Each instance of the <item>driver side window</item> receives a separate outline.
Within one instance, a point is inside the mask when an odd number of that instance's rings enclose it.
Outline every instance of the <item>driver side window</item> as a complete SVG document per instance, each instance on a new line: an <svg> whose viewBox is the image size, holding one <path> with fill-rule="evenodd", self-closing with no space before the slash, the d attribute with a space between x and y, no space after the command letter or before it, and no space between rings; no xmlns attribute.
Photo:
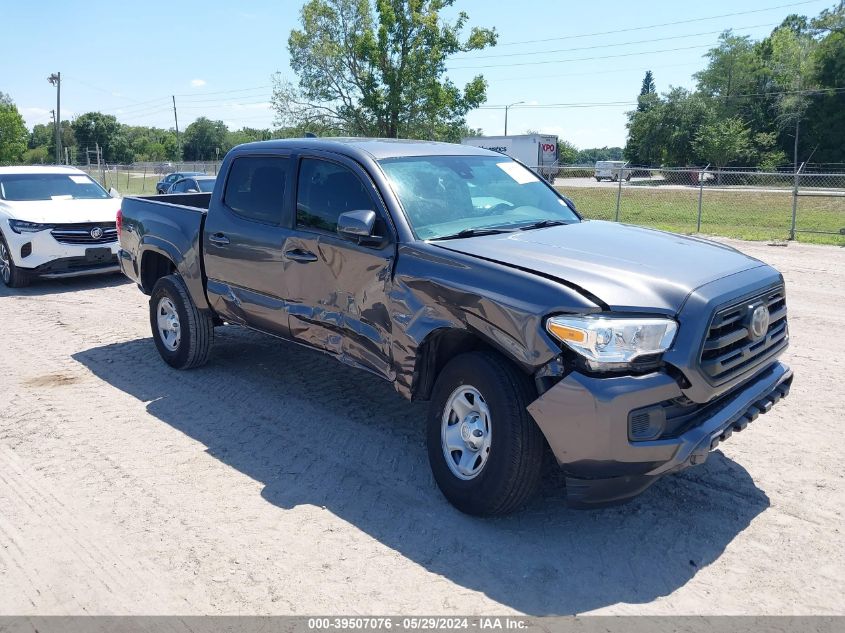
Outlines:
<svg viewBox="0 0 845 633"><path fill-rule="evenodd" d="M376 211L375 205L359 177L347 168L338 164L318 159L303 158L300 166L297 193L297 207L296 218L297 226L309 229L313 229L335 233L337 228L338 217L346 211L371 210Z"/></svg>

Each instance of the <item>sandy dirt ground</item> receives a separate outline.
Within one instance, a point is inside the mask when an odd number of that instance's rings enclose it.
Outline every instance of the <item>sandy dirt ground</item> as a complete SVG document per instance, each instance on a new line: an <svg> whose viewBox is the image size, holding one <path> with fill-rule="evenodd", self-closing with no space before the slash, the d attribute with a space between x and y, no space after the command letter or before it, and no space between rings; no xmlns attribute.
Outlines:
<svg viewBox="0 0 845 633"><path fill-rule="evenodd" d="M219 328L210 364L194 371L176 373L161 362L150 338L145 296L120 277L38 283L21 291L0 290L0 614L567 614L593 611L620 614L845 614L845 489L841 456L845 453L845 249L794 244L785 248L733 241L739 248L778 267L787 278L792 342L787 358L797 373L791 396L713 452L706 464L665 479L630 504L612 509L577 511L565 508L557 476L547 475L540 497L519 514L492 521L463 516L444 502L429 473L422 429L423 405L409 405L384 384L321 355L235 327Z"/></svg>

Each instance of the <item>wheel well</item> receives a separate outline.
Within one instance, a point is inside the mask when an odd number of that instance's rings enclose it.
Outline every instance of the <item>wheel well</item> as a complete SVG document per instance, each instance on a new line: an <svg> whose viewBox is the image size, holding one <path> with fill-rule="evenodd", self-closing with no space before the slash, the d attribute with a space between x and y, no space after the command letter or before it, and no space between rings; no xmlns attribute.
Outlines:
<svg viewBox="0 0 845 633"><path fill-rule="evenodd" d="M159 253L152 251L148 251L143 254L141 262L140 274L142 289L146 294L150 294L156 282L161 278L174 272L176 268L173 262L167 257Z"/></svg>
<svg viewBox="0 0 845 633"><path fill-rule="evenodd" d="M411 400L429 400L437 376L448 362L457 355L473 351L486 350L499 351L475 334L464 330L448 329L440 329L429 334L419 347L414 373Z"/></svg>

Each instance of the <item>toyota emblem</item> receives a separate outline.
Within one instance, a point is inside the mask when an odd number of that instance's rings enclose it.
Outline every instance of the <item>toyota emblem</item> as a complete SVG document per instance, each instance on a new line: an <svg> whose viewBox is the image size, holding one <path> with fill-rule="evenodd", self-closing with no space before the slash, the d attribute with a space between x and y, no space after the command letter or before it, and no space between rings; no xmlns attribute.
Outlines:
<svg viewBox="0 0 845 633"><path fill-rule="evenodd" d="M748 326L748 331L750 338L754 341L760 340L767 334L770 322L770 314L767 306L761 304L752 310Z"/></svg>
<svg viewBox="0 0 845 633"><path fill-rule="evenodd" d="M103 237L103 232L102 228L98 227L93 227L90 231L90 235L92 239L97 240Z"/></svg>

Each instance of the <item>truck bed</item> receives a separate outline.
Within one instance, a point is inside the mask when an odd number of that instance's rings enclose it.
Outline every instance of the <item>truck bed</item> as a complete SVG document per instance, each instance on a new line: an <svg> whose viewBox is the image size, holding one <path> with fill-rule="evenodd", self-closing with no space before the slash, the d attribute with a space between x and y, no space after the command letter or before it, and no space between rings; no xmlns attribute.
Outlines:
<svg viewBox="0 0 845 633"><path fill-rule="evenodd" d="M192 193L126 197L121 202L122 227L119 232L120 246L118 256L122 271L148 294L152 289L151 284L139 274L143 257L159 258L164 266L171 266L182 276L196 305L204 309L207 305L202 279L202 248L201 243L204 224L212 193Z"/></svg>
<svg viewBox="0 0 845 633"><path fill-rule="evenodd" d="M138 199L159 204L164 204L196 210L206 213L210 204L211 194L209 191L204 193L185 193L141 196L129 196L125 199Z"/></svg>

